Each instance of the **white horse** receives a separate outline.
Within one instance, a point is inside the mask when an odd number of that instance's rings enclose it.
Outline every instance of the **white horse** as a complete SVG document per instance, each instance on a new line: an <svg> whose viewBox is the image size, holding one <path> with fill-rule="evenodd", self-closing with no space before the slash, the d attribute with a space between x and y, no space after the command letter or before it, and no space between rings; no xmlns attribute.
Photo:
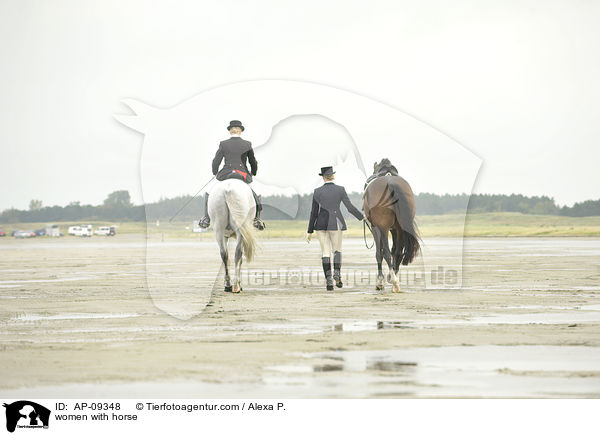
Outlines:
<svg viewBox="0 0 600 435"><path fill-rule="evenodd" d="M242 291L241 282L241 275L242 255L245 255L248 261L252 261L256 248L256 241L252 224L255 213L255 202L251 189L245 182L235 179L228 179L218 183L212 190L208 202L208 211L214 230L225 272L224 281L225 291L231 291L235 293ZM235 273L232 285L229 273L228 260L228 239L235 236L237 240L235 252Z"/></svg>

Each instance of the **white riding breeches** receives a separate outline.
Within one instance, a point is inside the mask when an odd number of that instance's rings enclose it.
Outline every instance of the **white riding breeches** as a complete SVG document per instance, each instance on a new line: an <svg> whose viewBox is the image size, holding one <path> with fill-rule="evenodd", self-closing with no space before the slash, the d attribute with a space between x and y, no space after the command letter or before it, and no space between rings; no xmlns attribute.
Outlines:
<svg viewBox="0 0 600 435"><path fill-rule="evenodd" d="M342 230L317 230L316 232L321 247L322 257L330 257L333 253L337 251L341 252L342 242Z"/></svg>

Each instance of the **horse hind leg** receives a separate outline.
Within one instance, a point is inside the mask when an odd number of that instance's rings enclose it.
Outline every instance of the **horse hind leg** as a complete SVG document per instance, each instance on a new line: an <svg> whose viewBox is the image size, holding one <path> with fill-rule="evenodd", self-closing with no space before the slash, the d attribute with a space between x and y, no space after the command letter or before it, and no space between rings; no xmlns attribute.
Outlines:
<svg viewBox="0 0 600 435"><path fill-rule="evenodd" d="M389 270L392 275L393 292L400 292L400 281L399 268L402 256L402 250L403 248L401 238L401 234L395 227L392 231L393 246L392 247L392 268Z"/></svg>
<svg viewBox="0 0 600 435"><path fill-rule="evenodd" d="M233 290L232 288L233 293L238 293L242 291L241 280L241 270L243 255L243 242L241 233L237 233L237 240L235 252L235 259L234 257L235 265L235 272L233 286Z"/></svg>
<svg viewBox="0 0 600 435"><path fill-rule="evenodd" d="M390 263L389 268L388 277L388 281L391 282L392 286L392 292L397 293L401 292L400 285L399 274L395 271L393 266Z"/></svg>
<svg viewBox="0 0 600 435"><path fill-rule="evenodd" d="M393 273L392 280L392 291L395 293L401 293L400 282L398 275L395 273Z"/></svg>
<svg viewBox="0 0 600 435"><path fill-rule="evenodd" d="M400 292L399 280L398 276L394 269L394 264L391 251L389 245L388 230L382 230L381 247L381 252L384 259L388 267L387 281L392 284L392 288L393 292Z"/></svg>
<svg viewBox="0 0 600 435"><path fill-rule="evenodd" d="M219 237L219 244L220 254L224 268L224 288L225 292L231 292L232 290L231 279L230 279L228 263L228 251L227 247L228 239L225 237Z"/></svg>
<svg viewBox="0 0 600 435"><path fill-rule="evenodd" d="M388 236L388 231L384 230L382 233L382 255L385 261L388 266L388 270L387 279L388 283L393 283L394 279L392 256L390 250Z"/></svg>
<svg viewBox="0 0 600 435"><path fill-rule="evenodd" d="M384 278L382 270L383 253L382 246L382 230L378 227L373 227L373 233L375 241L376 247L376 258L378 270L376 282L376 290L384 290Z"/></svg>

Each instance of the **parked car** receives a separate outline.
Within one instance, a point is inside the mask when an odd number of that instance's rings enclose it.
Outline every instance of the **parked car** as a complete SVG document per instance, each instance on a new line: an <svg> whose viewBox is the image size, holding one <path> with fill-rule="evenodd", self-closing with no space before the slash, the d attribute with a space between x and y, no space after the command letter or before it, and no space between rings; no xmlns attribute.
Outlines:
<svg viewBox="0 0 600 435"><path fill-rule="evenodd" d="M1 230L0 231L0 237L4 237L6 236L6 232Z"/></svg>
<svg viewBox="0 0 600 435"><path fill-rule="evenodd" d="M13 236L16 238L26 238L35 237L36 235L36 233L32 231L26 230L25 231L21 230L16 230L18 231L14 231Z"/></svg>
<svg viewBox="0 0 600 435"><path fill-rule="evenodd" d="M95 235L114 236L116 234L115 227L113 226L102 226L104 227L100 227L96 230L94 232Z"/></svg>
<svg viewBox="0 0 600 435"><path fill-rule="evenodd" d="M91 237L93 233L92 230L92 225L80 225L76 226L73 226L69 227L68 232L69 235L87 237Z"/></svg>
<svg viewBox="0 0 600 435"><path fill-rule="evenodd" d="M36 235L37 236L42 236L46 235L45 229L38 229L34 230L34 232Z"/></svg>

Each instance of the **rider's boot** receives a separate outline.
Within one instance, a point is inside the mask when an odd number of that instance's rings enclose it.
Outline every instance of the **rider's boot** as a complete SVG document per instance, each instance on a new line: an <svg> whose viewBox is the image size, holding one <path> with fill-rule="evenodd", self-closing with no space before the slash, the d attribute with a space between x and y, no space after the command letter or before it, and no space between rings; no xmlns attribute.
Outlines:
<svg viewBox="0 0 600 435"><path fill-rule="evenodd" d="M210 225L210 218L208 212L208 202L209 194L205 192L204 209L205 213L203 217L199 219L199 227L207 229Z"/></svg>
<svg viewBox="0 0 600 435"><path fill-rule="evenodd" d="M326 281L326 288L328 291L332 291L334 289L333 284L331 265L331 261L330 257L322 257L322 264L325 277Z"/></svg>
<svg viewBox="0 0 600 435"><path fill-rule="evenodd" d="M337 287L342 289L343 285L341 278L342 253L338 251L334 251L334 267L333 278Z"/></svg>
<svg viewBox="0 0 600 435"><path fill-rule="evenodd" d="M262 204L260 198L260 196L255 193L252 188L252 192L255 200L256 206L256 210L255 217L253 223L254 227L260 231L263 231L266 227L265 223L260 219L260 214L262 210Z"/></svg>

